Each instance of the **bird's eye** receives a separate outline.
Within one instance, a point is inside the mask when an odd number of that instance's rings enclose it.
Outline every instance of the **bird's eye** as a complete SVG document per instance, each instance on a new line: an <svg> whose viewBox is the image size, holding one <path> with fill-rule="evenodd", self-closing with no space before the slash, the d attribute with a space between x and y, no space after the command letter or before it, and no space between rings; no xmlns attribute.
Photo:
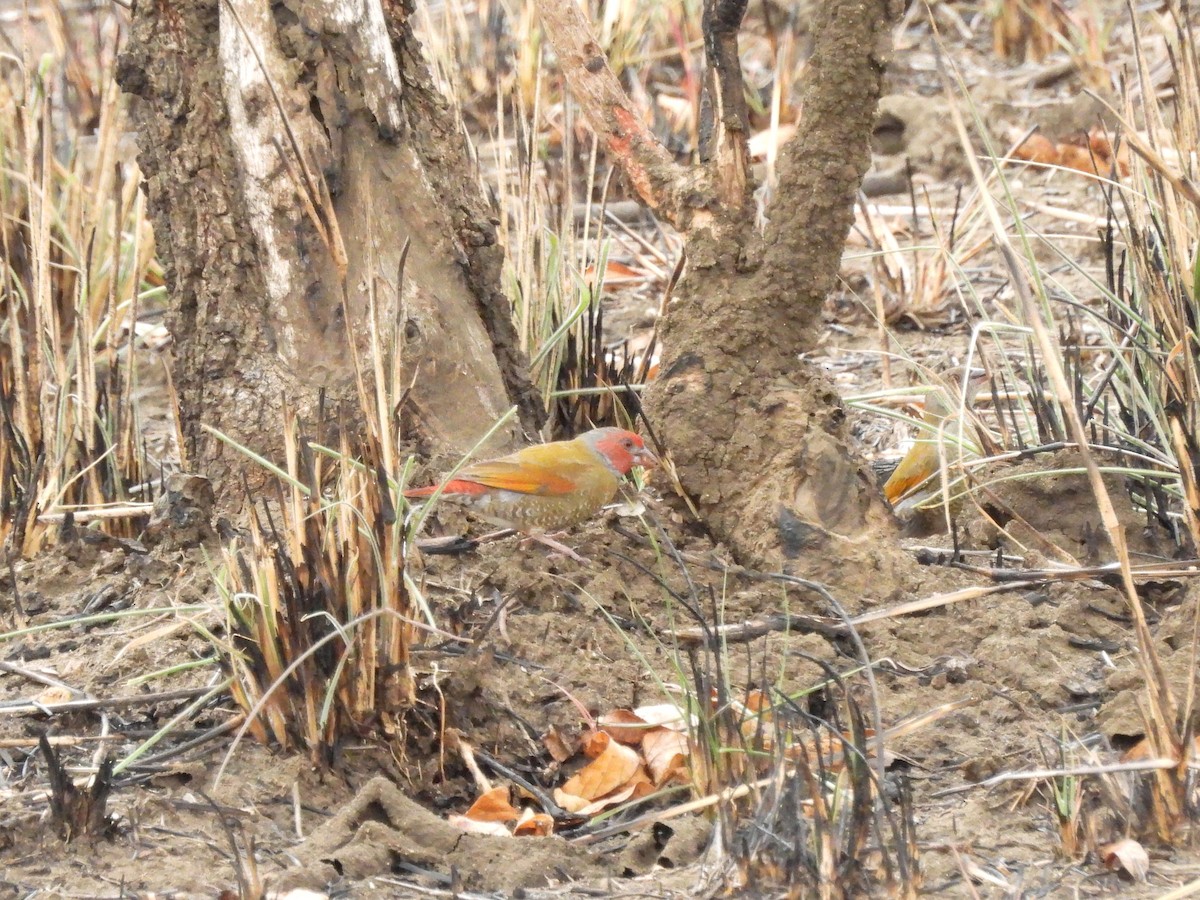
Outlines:
<svg viewBox="0 0 1200 900"><path fill-rule="evenodd" d="M630 439L625 439L624 444L625 448L630 450L634 448L634 442Z"/></svg>

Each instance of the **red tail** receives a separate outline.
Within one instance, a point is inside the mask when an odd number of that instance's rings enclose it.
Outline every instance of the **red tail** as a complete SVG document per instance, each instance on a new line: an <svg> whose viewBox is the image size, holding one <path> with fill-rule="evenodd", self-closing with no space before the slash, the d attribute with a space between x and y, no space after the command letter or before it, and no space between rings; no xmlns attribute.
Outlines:
<svg viewBox="0 0 1200 900"><path fill-rule="evenodd" d="M445 495L479 495L487 492L488 488L484 485L470 481L455 479L446 483L442 492ZM435 485L426 487L411 489L404 491L404 497L410 499L418 499L432 496L439 487Z"/></svg>

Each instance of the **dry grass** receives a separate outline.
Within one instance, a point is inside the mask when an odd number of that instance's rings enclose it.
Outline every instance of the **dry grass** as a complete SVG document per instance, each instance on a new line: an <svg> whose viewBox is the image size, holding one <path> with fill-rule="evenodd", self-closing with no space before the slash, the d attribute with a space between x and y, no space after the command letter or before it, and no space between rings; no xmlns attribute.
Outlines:
<svg viewBox="0 0 1200 900"><path fill-rule="evenodd" d="M306 439L292 415L286 425L287 460L278 498L252 511L248 537L225 547L220 588L228 612L227 639L218 642L233 673L233 697L247 714L250 733L264 742L307 749L315 764L330 765L340 744L347 736L403 736L403 716L415 700L415 689L409 658L419 607L408 571L409 549L398 484L387 476L377 444L353 449L346 438L336 452Z"/></svg>
<svg viewBox="0 0 1200 900"><path fill-rule="evenodd" d="M1 59L0 98L0 306L0 532L9 553L28 556L44 546L52 527L38 518L45 513L89 509L148 497L149 479L156 474L146 460L134 397L138 374L133 342L139 314L162 280L154 259L154 243L139 187L140 175L122 141L125 126L123 104L113 76L116 22L103 14L95 20L96 34L89 34L87 22L50 3L45 21L21 23L27 40L23 59L8 55ZM141 526L135 518L105 518L97 526L117 535L134 536ZM35 59L35 46L43 41L54 49Z"/></svg>
<svg viewBox="0 0 1200 900"><path fill-rule="evenodd" d="M1045 373L1033 381L1032 412L1037 421L1054 427L1051 436L1075 447L1087 471L1101 519L1120 570L1138 652L1147 756L1177 762L1143 776L1146 803L1129 803L1123 827L1137 835L1165 842L1174 842L1193 815L1195 709L1193 700L1198 666L1194 651L1185 699L1164 674L1157 643L1136 587L1123 531L1097 460L1109 453L1139 453L1149 466L1130 475L1132 481L1171 478L1165 491L1173 498L1153 511L1187 527L1175 529L1176 538L1194 554L1197 544L1194 434L1197 417L1195 303L1196 196L1179 177L1195 163L1190 155L1200 124L1200 103L1196 102L1194 44L1184 23L1178 18L1158 35L1169 43L1177 80L1188 85L1177 93L1170 128L1139 56L1142 79L1137 119L1147 126L1142 134L1133 130L1134 109L1126 109L1126 135L1142 160L1125 183L1114 168L1100 191L1110 225L1104 239L1108 257L1105 310L1066 290L1054 270L1040 262L1034 244L1055 242L1023 224L1021 210L997 165L988 175L968 156L1014 295L1011 316L1031 336L1026 354L1034 373ZM1087 319L1103 334L1104 350L1085 365L1076 317ZM1071 822L1079 803L1056 791L1060 821ZM964 121L954 112L964 146L971 147ZM1081 265L1067 266L1073 274L1096 283ZM1075 826L1064 829L1068 849L1073 849ZM998 192L986 187L999 174ZM1103 415L1110 403L1119 415ZM1174 166L1163 160L1170 153Z"/></svg>
<svg viewBox="0 0 1200 900"><path fill-rule="evenodd" d="M342 742L351 736L383 738L403 752L406 714L417 698L409 656L417 629L434 629L433 617L411 573L410 562L421 519L409 522L402 493L413 460L399 456L400 411L407 386L402 374L403 337L399 321L385 322L373 285L368 292L370 341L366 358L359 358L353 338L346 336L355 364L358 406L356 421L339 421L337 447L326 447L324 435L307 436L293 413L286 414L284 468L257 459L277 476L278 494L252 510L248 537L235 540L225 547L220 587L228 615L227 640L217 641L231 670L234 698L247 714L245 728L259 740L306 748L316 765L330 766ZM402 254L399 276L403 280L407 246Z"/></svg>

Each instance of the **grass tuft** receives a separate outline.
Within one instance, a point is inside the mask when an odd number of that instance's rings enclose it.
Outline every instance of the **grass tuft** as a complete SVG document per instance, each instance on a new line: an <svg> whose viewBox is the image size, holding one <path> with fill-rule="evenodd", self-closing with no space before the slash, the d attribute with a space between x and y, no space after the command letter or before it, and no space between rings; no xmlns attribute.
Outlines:
<svg viewBox="0 0 1200 900"><path fill-rule="evenodd" d="M353 453L347 437L335 451L305 439L294 416L288 416L286 462L278 496L253 508L247 537L231 542L223 551L224 568L220 588L227 608L227 637L221 648L233 675L233 697L250 718L249 730L258 740L307 749L315 765L331 766L342 742L348 737L403 736L403 715L414 703L415 689L409 658L419 605L408 571L410 545L403 517L399 488L380 465L378 447L369 444Z"/></svg>
<svg viewBox="0 0 1200 900"><path fill-rule="evenodd" d="M41 25L25 20L25 58L0 58L0 434L0 535L9 554L32 555L45 545L54 528L40 516L127 503L137 491L147 491L153 474L143 445L135 396L139 378L134 349L139 313L162 284L136 166L123 161L124 107L111 64L118 40L115 19L98 15L95 33L80 39L75 30L88 31L82 19L52 4ZM95 525L113 535L132 538L145 523L139 518L103 517ZM98 38L95 55L82 52L81 45ZM41 42L47 52L34 58Z"/></svg>

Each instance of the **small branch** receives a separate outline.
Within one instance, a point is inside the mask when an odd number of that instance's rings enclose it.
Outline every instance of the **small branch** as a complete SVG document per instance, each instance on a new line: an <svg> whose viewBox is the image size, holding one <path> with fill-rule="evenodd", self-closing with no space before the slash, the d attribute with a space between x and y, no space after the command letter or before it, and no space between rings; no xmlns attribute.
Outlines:
<svg viewBox="0 0 1200 900"><path fill-rule="evenodd" d="M838 621L827 617L775 614L748 620L738 624L733 624L704 629L698 627L676 630L672 636L681 643L696 645L707 643L711 638L727 644L746 643L773 632L789 632L816 633L828 638L840 637L849 633L849 628Z"/></svg>
<svg viewBox="0 0 1200 900"><path fill-rule="evenodd" d="M703 203L703 198L692 198L695 179L687 168L678 164L647 127L622 87L595 38L583 10L574 0L537 0L537 6L546 38L556 54L572 95L581 108L593 130L600 136L612 157L624 173L643 202L678 228L686 230L692 210Z"/></svg>
<svg viewBox="0 0 1200 900"><path fill-rule="evenodd" d="M0 660L0 672L7 672L11 674L18 675L36 683L49 687L59 688L65 690L75 699L89 699L85 693L62 681L46 674L22 667L14 663Z"/></svg>
<svg viewBox="0 0 1200 900"><path fill-rule="evenodd" d="M1166 770L1179 766L1178 760L1167 758L1155 758L1106 766L1102 765L1084 766L1062 769L1043 769L1002 773L984 780L945 789L933 793L932 797L938 798L968 791L978 788L990 788L1006 782L1017 781L1080 777L1099 775L1103 776L1118 773Z"/></svg>
<svg viewBox="0 0 1200 900"><path fill-rule="evenodd" d="M68 515L72 515L75 522L82 523L98 520L104 520L124 518L131 518L150 515L153 511L154 503L128 503L115 506L103 506L87 507L63 511L46 512L39 515L37 521L44 524L55 524L62 523Z"/></svg>
<svg viewBox="0 0 1200 900"><path fill-rule="evenodd" d="M1119 583L1122 573L1121 563L1116 562L1099 565L1058 569L1027 569L1023 570L1005 569L959 564L954 567L973 573L986 576L997 582L1014 582L1036 584L1104 579ZM1132 578L1152 579L1185 578L1200 576L1197 560L1192 559L1183 561L1134 565L1130 567Z"/></svg>
<svg viewBox="0 0 1200 900"><path fill-rule="evenodd" d="M53 714L58 712L124 708L142 706L158 702L190 699L201 695L211 688L202 687L126 697L75 700L58 703L44 704L33 701L16 701L0 703L0 714L23 714L32 713Z"/></svg>

